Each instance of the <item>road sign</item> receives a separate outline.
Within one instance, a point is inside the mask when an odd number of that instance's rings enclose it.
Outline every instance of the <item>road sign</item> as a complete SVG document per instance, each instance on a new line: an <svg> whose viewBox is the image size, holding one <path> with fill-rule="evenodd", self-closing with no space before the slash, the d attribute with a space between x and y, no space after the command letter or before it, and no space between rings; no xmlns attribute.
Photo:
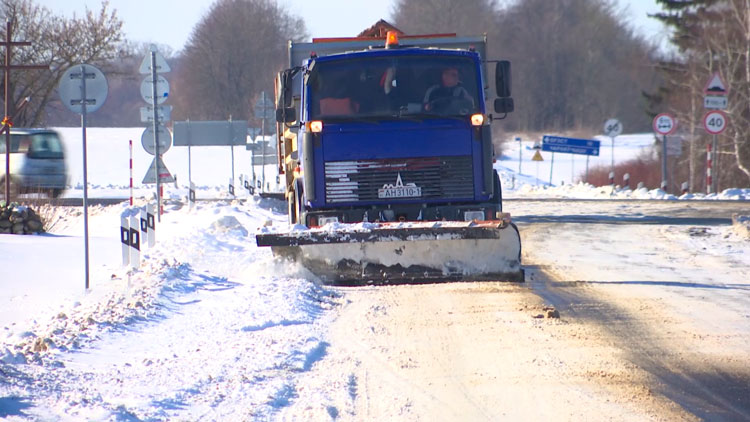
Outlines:
<svg viewBox="0 0 750 422"><path fill-rule="evenodd" d="M168 80L162 76L157 76L157 103L161 104L166 101L170 90ZM153 79L149 76L144 78L140 86L141 97L149 104L153 103Z"/></svg>
<svg viewBox="0 0 750 422"><path fill-rule="evenodd" d="M719 109L723 110L727 108L728 104L727 96L716 96L710 95L712 96L704 96L704 108L709 109Z"/></svg>
<svg viewBox="0 0 750 422"><path fill-rule="evenodd" d="M246 120L234 120L230 121L179 121L174 123L174 146L224 146L245 145L247 141L248 126Z"/></svg>
<svg viewBox="0 0 750 422"><path fill-rule="evenodd" d="M613 118L606 121L604 127L604 133L606 136L613 137L617 136L621 134L623 130L623 126L618 119Z"/></svg>
<svg viewBox="0 0 750 422"><path fill-rule="evenodd" d="M264 96L259 98L254 107L255 115L256 118L269 118L273 116L275 119L275 106L273 102L268 98Z"/></svg>
<svg viewBox="0 0 750 422"><path fill-rule="evenodd" d="M159 122L166 122L171 120L172 105L161 105L156 107ZM141 122L153 122L154 116L154 110L153 106L149 105L150 106L140 107Z"/></svg>
<svg viewBox="0 0 750 422"><path fill-rule="evenodd" d="M151 164L150 163L149 168L142 182L144 184L152 184L156 183L156 176L154 162L155 161L158 167L159 183L171 183L175 180L165 165L160 157L155 157Z"/></svg>
<svg viewBox="0 0 750 422"><path fill-rule="evenodd" d="M67 108L75 113L82 114L82 73L83 68L86 78L86 113L97 111L105 102L108 92L108 86L107 81L103 73L97 68L91 65L85 64L71 66L63 75L60 80L58 88L63 104Z"/></svg>
<svg viewBox="0 0 750 422"><path fill-rule="evenodd" d="M171 71L171 70L162 54L157 51L155 53L156 73L166 73ZM144 58L139 68L139 73L144 74L151 74L151 56L149 52Z"/></svg>
<svg viewBox="0 0 750 422"><path fill-rule="evenodd" d="M588 155L599 156L600 141L596 140L592 140L560 137L558 136L548 136L543 136L542 150L546 151L584 155Z"/></svg>
<svg viewBox="0 0 750 422"><path fill-rule="evenodd" d="M665 113L663 113L656 116L652 122L654 131L662 135L666 135L671 134L675 129L676 131L677 124L676 120L670 115Z"/></svg>
<svg viewBox="0 0 750 422"><path fill-rule="evenodd" d="M708 112L704 115L703 122L704 127L707 132L714 135L722 133L726 128L728 121L728 117L723 111L719 110L715 110Z"/></svg>
<svg viewBox="0 0 750 422"><path fill-rule="evenodd" d="M715 72L709 80L704 88L704 93L707 95L726 96L728 93L728 89L727 85L722 77L719 72Z"/></svg>
<svg viewBox="0 0 750 422"><path fill-rule="evenodd" d="M171 147L171 135L167 128L162 125L158 125L158 135L159 151L160 155L166 152ZM155 156L154 135L153 126L149 126L143 131L141 139L142 145L146 152Z"/></svg>
<svg viewBox="0 0 750 422"><path fill-rule="evenodd" d="M536 150L535 153L532 158L532 161L544 161L542 156L539 150Z"/></svg>

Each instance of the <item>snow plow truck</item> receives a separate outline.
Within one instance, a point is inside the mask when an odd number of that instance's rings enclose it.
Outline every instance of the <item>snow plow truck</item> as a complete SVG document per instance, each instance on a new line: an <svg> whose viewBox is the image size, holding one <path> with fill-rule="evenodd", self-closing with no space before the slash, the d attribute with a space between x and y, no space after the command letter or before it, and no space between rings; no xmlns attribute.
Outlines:
<svg viewBox="0 0 750 422"><path fill-rule="evenodd" d="M510 62L486 60L486 37L459 37L454 34L405 36L391 26L386 35L371 34L354 38L315 39L308 43L289 42L289 66L276 77L276 104L278 171L285 177L289 227L263 227L256 236L258 246L271 246L274 255L294 259L329 284L410 283L468 280L523 281L520 235L509 214L503 212L501 182L493 167L494 155L490 125L513 111ZM487 67L494 67L494 116L486 110L490 89L486 81Z"/></svg>

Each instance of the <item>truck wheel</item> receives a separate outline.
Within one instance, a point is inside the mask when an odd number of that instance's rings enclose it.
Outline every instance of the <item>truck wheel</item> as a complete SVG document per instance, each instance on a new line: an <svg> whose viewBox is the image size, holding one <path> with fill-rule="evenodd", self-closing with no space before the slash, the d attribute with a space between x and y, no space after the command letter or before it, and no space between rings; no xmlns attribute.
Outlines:
<svg viewBox="0 0 750 422"><path fill-rule="evenodd" d="M302 184L296 179L293 184L294 188L292 192L290 192L290 196L288 200L288 211L289 221L290 225L300 224L303 212L302 203Z"/></svg>
<svg viewBox="0 0 750 422"><path fill-rule="evenodd" d="M499 176L496 170L494 170L493 194L496 202L498 205L498 211L502 213L502 189Z"/></svg>
<svg viewBox="0 0 750 422"><path fill-rule="evenodd" d="M288 203L288 220L290 227L296 224L298 218L296 212L297 208L296 201L296 196L295 191L291 192L287 201Z"/></svg>

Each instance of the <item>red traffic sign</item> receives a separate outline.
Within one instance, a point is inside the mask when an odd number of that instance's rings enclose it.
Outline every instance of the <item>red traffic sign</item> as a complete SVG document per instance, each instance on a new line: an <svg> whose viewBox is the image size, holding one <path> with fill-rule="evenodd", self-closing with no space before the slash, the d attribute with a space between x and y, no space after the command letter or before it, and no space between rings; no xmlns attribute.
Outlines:
<svg viewBox="0 0 750 422"><path fill-rule="evenodd" d="M704 88L704 93L707 95L722 96L726 96L728 93L728 87L724 80L719 72L715 72L712 76L708 81Z"/></svg>
<svg viewBox="0 0 750 422"><path fill-rule="evenodd" d="M662 135L668 135L676 130L677 124L676 120L670 115L666 113L663 113L656 116L653 121L653 127L654 131Z"/></svg>
<svg viewBox="0 0 750 422"><path fill-rule="evenodd" d="M703 120L703 126L707 132L714 135L722 133L726 128L728 121L728 116L723 111L719 110L713 110L705 114Z"/></svg>

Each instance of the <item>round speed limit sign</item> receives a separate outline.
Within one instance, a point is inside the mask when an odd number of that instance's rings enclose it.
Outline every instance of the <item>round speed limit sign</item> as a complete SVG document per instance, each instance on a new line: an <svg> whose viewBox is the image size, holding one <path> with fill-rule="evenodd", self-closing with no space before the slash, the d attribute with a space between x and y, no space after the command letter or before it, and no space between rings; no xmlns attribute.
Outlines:
<svg viewBox="0 0 750 422"><path fill-rule="evenodd" d="M676 121L670 114L663 113L656 116L653 121L653 129L658 133L662 135L668 135L676 130Z"/></svg>
<svg viewBox="0 0 750 422"><path fill-rule="evenodd" d="M615 137L621 134L623 129L622 125L618 119L613 118L606 121L604 127L604 135L611 137Z"/></svg>
<svg viewBox="0 0 750 422"><path fill-rule="evenodd" d="M722 133L726 128L728 121L728 117L723 111L719 110L715 110L708 112L704 115L703 122L704 127L707 132L714 135Z"/></svg>

